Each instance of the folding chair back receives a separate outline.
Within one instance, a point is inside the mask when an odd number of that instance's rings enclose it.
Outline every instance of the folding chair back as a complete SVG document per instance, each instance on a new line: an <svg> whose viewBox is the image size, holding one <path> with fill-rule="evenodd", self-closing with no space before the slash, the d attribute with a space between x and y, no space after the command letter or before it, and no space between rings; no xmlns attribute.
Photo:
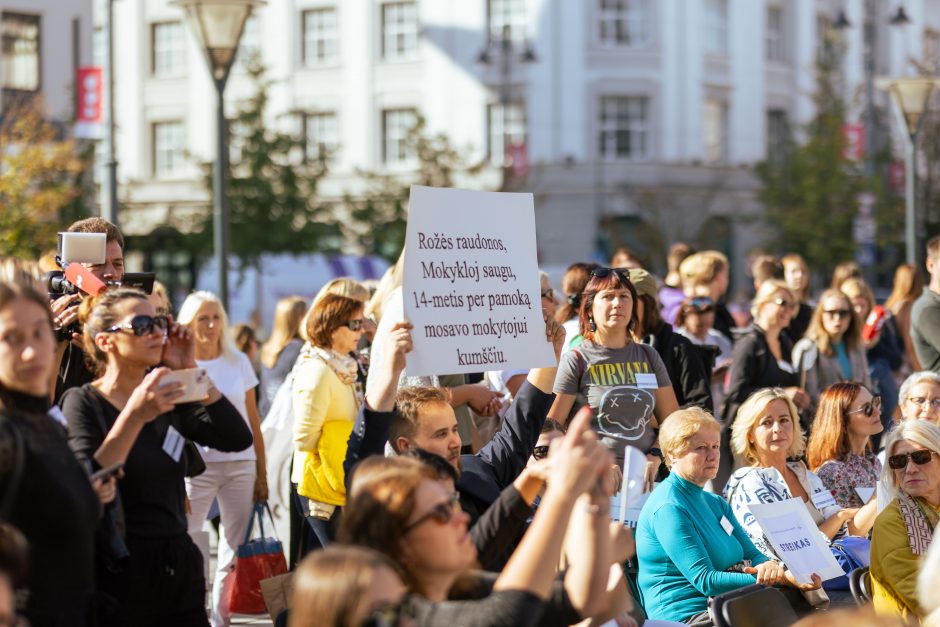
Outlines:
<svg viewBox="0 0 940 627"><path fill-rule="evenodd" d="M709 611L715 627L788 627L797 621L798 617L784 595L778 589L758 584L754 584L714 597L710 600Z"/></svg>

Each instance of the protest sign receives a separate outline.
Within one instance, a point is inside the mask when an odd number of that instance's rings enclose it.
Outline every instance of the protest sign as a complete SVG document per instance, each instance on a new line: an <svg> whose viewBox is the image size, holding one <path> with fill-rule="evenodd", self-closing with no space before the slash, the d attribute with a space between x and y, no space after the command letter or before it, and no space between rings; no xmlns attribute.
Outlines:
<svg viewBox="0 0 940 627"><path fill-rule="evenodd" d="M873 486L869 487L856 486L855 490L862 502L867 504L874 495L877 489Z"/></svg>
<svg viewBox="0 0 940 627"><path fill-rule="evenodd" d="M807 508L800 497L771 503L749 503L749 508L778 556L786 565L799 583L811 583L813 573L818 574L824 581L842 576L845 574L833 556L827 542L810 516Z"/></svg>
<svg viewBox="0 0 940 627"><path fill-rule="evenodd" d="M623 479L621 490L612 497L611 506L612 519L623 523L629 527L636 528L640 512L651 494L650 492L644 492L645 477L647 462L646 456L638 449L632 446L626 446L624 454Z"/></svg>
<svg viewBox="0 0 940 627"><path fill-rule="evenodd" d="M552 366L556 363L551 345L546 339L541 303L537 260L533 200L531 194L485 192L412 186L406 237L402 294L405 316L415 327L412 333L414 350L408 357L406 373L411 377Z"/></svg>

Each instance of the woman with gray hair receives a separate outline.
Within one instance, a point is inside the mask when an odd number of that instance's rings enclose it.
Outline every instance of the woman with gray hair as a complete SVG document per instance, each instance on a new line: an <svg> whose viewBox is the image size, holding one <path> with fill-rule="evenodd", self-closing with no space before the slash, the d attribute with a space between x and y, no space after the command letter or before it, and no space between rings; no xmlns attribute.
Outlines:
<svg viewBox="0 0 940 627"><path fill-rule="evenodd" d="M900 388L898 401L902 419L915 419L928 420L940 426L940 375L932 371L920 371L912 374L905 379Z"/></svg>
<svg viewBox="0 0 940 627"><path fill-rule="evenodd" d="M905 420L889 433L885 447L887 462L882 478L882 486L891 502L876 519L872 534L870 571L872 583L872 599L876 612L886 614L898 614L907 619L923 618L925 613L918 600L916 586L922 558L927 552L940 516L940 427L925 420Z"/></svg>

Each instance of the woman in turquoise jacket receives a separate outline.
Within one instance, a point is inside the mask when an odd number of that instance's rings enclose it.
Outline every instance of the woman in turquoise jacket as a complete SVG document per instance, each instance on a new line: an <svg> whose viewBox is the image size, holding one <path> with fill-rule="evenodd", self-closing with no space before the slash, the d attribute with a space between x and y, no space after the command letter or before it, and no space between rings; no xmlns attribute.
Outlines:
<svg viewBox="0 0 940 627"><path fill-rule="evenodd" d="M697 625L710 625L708 598L754 583L791 585L806 589L818 589L822 582L815 574L812 584L798 584L782 563L772 560L757 550L737 521L730 507L721 497L704 491L705 484L717 474L719 458L720 423L699 407L675 411L665 420L659 433L659 441L667 464L671 470L670 476L654 490L639 516L636 539L639 574L638 581L646 613L650 619L668 620Z"/></svg>

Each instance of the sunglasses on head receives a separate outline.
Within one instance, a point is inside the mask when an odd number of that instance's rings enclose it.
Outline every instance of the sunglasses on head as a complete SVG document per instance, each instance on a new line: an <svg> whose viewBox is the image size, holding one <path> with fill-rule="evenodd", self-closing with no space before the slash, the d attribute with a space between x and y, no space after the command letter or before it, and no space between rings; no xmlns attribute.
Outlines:
<svg viewBox="0 0 940 627"><path fill-rule="evenodd" d="M893 455L887 458L889 467L894 470L901 470L906 468L909 459L917 465L924 465L929 463L934 453L928 449L923 449L906 453Z"/></svg>
<svg viewBox="0 0 940 627"><path fill-rule="evenodd" d="M405 527L404 532L407 533L425 522L429 520L433 520L439 524L444 525L450 522L455 514L461 510L459 495L455 493L450 495L448 499L437 504L428 512L419 518L414 522Z"/></svg>
<svg viewBox="0 0 940 627"><path fill-rule="evenodd" d="M594 277L603 279L613 274L617 275L621 280L627 283L630 283L629 274L629 269L625 268L614 268L598 267L591 271L591 276Z"/></svg>
<svg viewBox="0 0 940 627"><path fill-rule="evenodd" d="M134 335L139 337L151 334L156 329L164 332L169 326L168 317L160 315L154 317L147 315L138 315L131 319L130 322L116 325L106 329L106 332L111 333L117 332L123 330L130 330Z"/></svg>
<svg viewBox="0 0 940 627"><path fill-rule="evenodd" d="M358 331L362 329L364 324L367 320L363 318L353 319L346 322L342 325L347 327L352 331Z"/></svg>
<svg viewBox="0 0 940 627"><path fill-rule="evenodd" d="M874 397L871 401L866 403L860 407L856 409L848 411L849 414L859 412L863 413L870 418L875 411L880 411L882 404L881 397Z"/></svg>
<svg viewBox="0 0 940 627"><path fill-rule="evenodd" d="M555 292L553 288L549 288L541 292L541 296L548 299L553 300L555 295Z"/></svg>
<svg viewBox="0 0 940 627"><path fill-rule="evenodd" d="M534 459L539 460L547 458L549 451L549 445L541 445L534 447L532 455Z"/></svg>
<svg viewBox="0 0 940 627"><path fill-rule="evenodd" d="M783 298L777 298L770 301L774 304L785 307L789 308L793 308L797 306L796 303L790 301L790 300Z"/></svg>

